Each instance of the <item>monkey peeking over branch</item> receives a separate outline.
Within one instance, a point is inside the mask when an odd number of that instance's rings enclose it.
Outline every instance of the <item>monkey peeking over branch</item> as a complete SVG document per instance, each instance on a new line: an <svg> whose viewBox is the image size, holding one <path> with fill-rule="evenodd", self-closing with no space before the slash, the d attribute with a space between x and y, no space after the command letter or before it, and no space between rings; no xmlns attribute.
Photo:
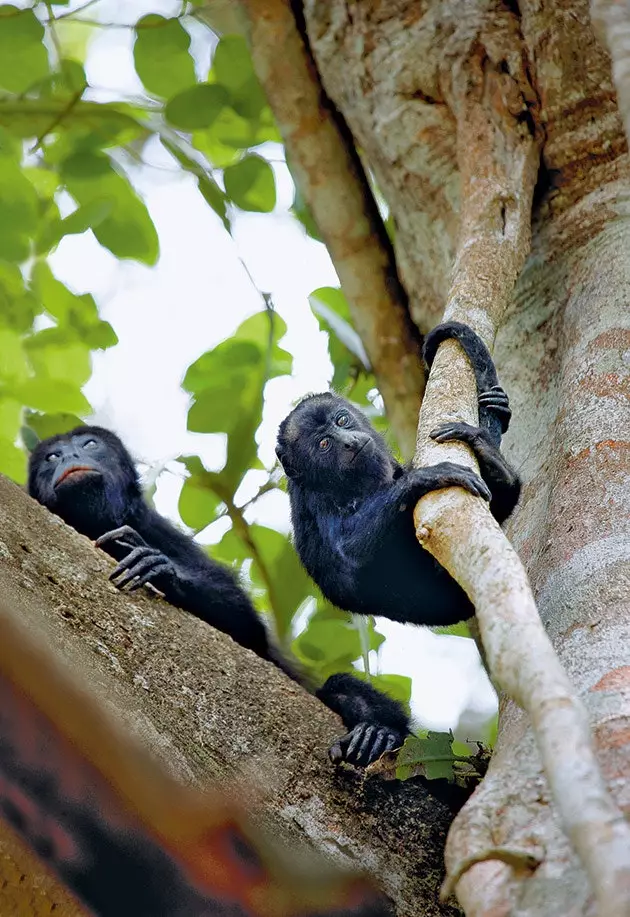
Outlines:
<svg viewBox="0 0 630 917"><path fill-rule="evenodd" d="M231 570L211 559L201 548L148 505L142 495L138 475L130 455L118 437L110 431L96 426L83 426L38 443L29 460L28 493L78 531L93 540L119 562L110 576L118 588L132 591L148 583L156 587L172 605L189 612L223 632L264 659L269 660L309 691L310 687L269 641L268 634L252 603ZM334 742L329 751L333 763L344 762L365 768L385 752L401 746L409 730L409 718L398 702L351 675L343 673L331 676L314 694L340 716L348 733Z"/></svg>

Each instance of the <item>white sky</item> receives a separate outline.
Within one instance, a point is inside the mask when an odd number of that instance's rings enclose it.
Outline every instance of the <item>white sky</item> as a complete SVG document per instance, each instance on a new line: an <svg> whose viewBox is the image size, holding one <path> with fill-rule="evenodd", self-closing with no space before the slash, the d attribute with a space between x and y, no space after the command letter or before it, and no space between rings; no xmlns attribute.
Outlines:
<svg viewBox="0 0 630 917"><path fill-rule="evenodd" d="M262 304L239 259L244 259L259 289L271 292L275 306L289 327L281 345L294 354L294 376L272 380L267 387L263 423L258 435L261 459L268 467L273 463L276 428L299 395L328 388L331 372L325 337L308 307L307 295L318 286L339 285L325 247L309 239L288 210L294 194L280 146L267 144L263 153L272 159L277 180L278 206L272 215L239 214L231 239L196 189L194 180L182 174L157 142L145 149L146 166L135 169L130 177L146 203L159 234L161 255L155 269L117 260L97 243L91 232L65 238L50 261L55 274L77 292L92 292L103 317L111 322L119 338L118 347L95 355L93 376L85 391L95 410L95 421L116 430L138 460L149 464L164 463L182 453L200 453L208 468L220 468L224 457L223 437L188 433L186 427L188 397L179 385L190 362L232 333L245 317L261 310ZM437 637L427 630L378 619L378 629L388 638L380 652L379 670L413 676L412 710L422 725L442 729L459 725L458 737L475 736L494 711L495 698L471 641L453 637ZM98 32L91 41L86 68L89 82L103 99L143 92L133 67L131 30L117 29ZM173 12L173 4L165 0L104 1L95 8L104 22L131 22L148 11ZM273 493L260 500L247 518L289 532L288 500L284 494ZM178 521L177 502L183 479L174 463L160 476L155 501L159 511ZM201 72L208 67L209 48L195 35L193 46ZM252 496L262 473L251 471L239 497ZM204 542L217 541L226 523L218 523L204 533Z"/></svg>

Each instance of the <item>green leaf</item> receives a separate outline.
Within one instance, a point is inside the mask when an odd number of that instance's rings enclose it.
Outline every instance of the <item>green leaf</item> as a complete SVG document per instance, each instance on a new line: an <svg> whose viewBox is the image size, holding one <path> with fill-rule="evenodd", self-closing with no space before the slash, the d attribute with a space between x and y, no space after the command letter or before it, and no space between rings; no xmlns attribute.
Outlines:
<svg viewBox="0 0 630 917"><path fill-rule="evenodd" d="M0 87L12 93L21 94L34 84L47 76L49 69L48 54L43 43L44 35L44 27L31 9L21 10L11 5L1 5L0 10Z"/></svg>
<svg viewBox="0 0 630 917"><path fill-rule="evenodd" d="M46 439L55 435L65 433L83 424L83 422L79 417L71 413L49 413L43 414L31 411L27 411L26 420L26 428L32 431L39 441Z"/></svg>
<svg viewBox="0 0 630 917"><path fill-rule="evenodd" d="M412 736L406 739L397 759L396 778L405 779L413 773L422 774L428 779L434 779L445 778L450 780L454 779L454 756L451 746L453 738L451 733L428 732L423 736Z"/></svg>
<svg viewBox="0 0 630 917"><path fill-rule="evenodd" d="M0 98L0 123L12 136L20 138L32 138L48 134L62 121L64 128L53 141L46 146L45 157L48 163L58 162L81 147L91 149L127 143L147 135L147 128L142 125L139 120L131 115L132 107L119 104L78 101L70 108L66 99L53 99L47 100L23 98Z"/></svg>
<svg viewBox="0 0 630 917"><path fill-rule="evenodd" d="M321 620L312 618L306 630L295 640L293 645L300 654L313 662L320 663L326 662L329 666L334 666L342 662L348 663L360 657L361 653L360 639L357 631L342 621L328 620Z"/></svg>
<svg viewBox="0 0 630 917"><path fill-rule="evenodd" d="M0 327L0 379L7 383L11 383L12 388L15 384L21 384L29 378L29 364L24 350L22 335L13 328Z"/></svg>
<svg viewBox="0 0 630 917"><path fill-rule="evenodd" d="M408 676L389 674L382 674L378 675L373 675L370 679L372 686L404 704L408 707L411 699L412 679Z"/></svg>
<svg viewBox="0 0 630 917"><path fill-rule="evenodd" d="M22 274L16 265L0 261L0 326L10 327L19 332L24 333L31 329L35 316L41 308L30 291L26 290Z"/></svg>
<svg viewBox="0 0 630 917"><path fill-rule="evenodd" d="M133 53L136 71L147 90L154 95L167 98L193 85L196 81L194 62L189 52L190 36L177 18L166 18L157 14L149 14L139 19L135 29L136 36Z"/></svg>
<svg viewBox="0 0 630 917"><path fill-rule="evenodd" d="M272 168L267 161L256 155L248 155L234 165L224 169L224 180L226 192L233 202L243 210L253 212L270 212L274 209L276 201L275 181Z"/></svg>
<svg viewBox="0 0 630 917"><path fill-rule="evenodd" d="M66 187L80 206L108 203L112 206L112 214L93 226L93 233L101 244L119 258L130 258L151 265L157 261L159 250L157 233L144 203L116 166L104 155L86 152L75 154L63 162L61 171Z"/></svg>
<svg viewBox="0 0 630 917"><path fill-rule="evenodd" d="M273 584L273 594L269 596L271 609L273 613L278 635L282 640L290 631L291 623L299 607L312 589L311 582L306 574L290 541L286 536L268 527L252 524L249 531ZM262 576L258 563L254 561L252 568L252 578L255 584L264 589L267 585Z"/></svg>
<svg viewBox="0 0 630 917"><path fill-rule="evenodd" d="M437 634L442 634L467 638L472 638L472 634L468 625L465 621L453 625L445 626L436 626L431 628L432 631Z"/></svg>
<svg viewBox="0 0 630 917"><path fill-rule="evenodd" d="M105 349L116 344L118 340L110 324L99 319L97 307L92 296L88 294L78 295L73 293L53 275L48 264L41 260L35 266L32 276L33 285L45 310L56 320L66 333L70 330L74 331L77 338L89 347Z"/></svg>
<svg viewBox="0 0 630 917"><path fill-rule="evenodd" d="M97 226L113 213L113 201L109 199L101 199L97 198L84 206L79 206L74 212L64 219L54 219L41 234L36 247L37 252L47 252L57 245L63 236L82 233Z"/></svg>
<svg viewBox="0 0 630 917"><path fill-rule="evenodd" d="M17 262L24 261L29 257L31 239L37 229L38 211L38 199L35 189L15 162L6 157L0 157L0 259Z"/></svg>
<svg viewBox="0 0 630 917"><path fill-rule="evenodd" d="M0 397L0 439L6 441L15 442L19 431L22 414L22 407L21 403L9 397Z"/></svg>
<svg viewBox="0 0 630 917"><path fill-rule="evenodd" d="M75 335L56 328L47 328L33 335L25 341L24 345L32 366L38 376L72 383L79 388L85 384L91 375L91 358L89 348L76 339Z"/></svg>
<svg viewBox="0 0 630 917"><path fill-rule="evenodd" d="M178 507L179 513L184 523L197 531L201 530L215 520L217 508L222 501L212 488L217 476L205 470L197 459L199 467L197 471L185 480L180 496Z"/></svg>
<svg viewBox="0 0 630 917"><path fill-rule="evenodd" d="M249 50L245 39L237 35L228 35L221 38L216 48L213 59L212 76L216 81L229 90L233 106L237 113L248 119L255 119L266 105L266 99L255 74Z"/></svg>
<svg viewBox="0 0 630 917"><path fill-rule="evenodd" d="M303 226L308 236L319 242L323 242L316 224L309 209L300 192L296 183L293 205L290 210Z"/></svg>
<svg viewBox="0 0 630 917"><path fill-rule="evenodd" d="M206 201L222 221L226 230L231 233L231 225L227 215L226 196L211 174L203 168L178 145L169 138L162 135L160 139L163 145L184 168L196 176L199 190Z"/></svg>
<svg viewBox="0 0 630 917"><path fill-rule="evenodd" d="M369 360L359 336L351 325L349 309L345 296L341 290L329 287L323 287L312 292L309 297L309 303L314 313L319 320L320 327L335 337L360 365L365 370L369 372L371 369ZM333 352L330 348L331 358L334 362Z"/></svg>
<svg viewBox="0 0 630 917"><path fill-rule="evenodd" d="M191 131L210 127L230 99L225 88L219 85L199 84L176 95L169 100L165 108L165 117L175 127L185 131Z"/></svg>
<svg viewBox="0 0 630 917"><path fill-rule="evenodd" d="M0 438L0 472L13 480L19 484L25 484L27 473L27 461L23 450L17 447L13 441Z"/></svg>
<svg viewBox="0 0 630 917"><path fill-rule="evenodd" d="M15 396L21 399L23 403L39 411L48 413L61 412L70 412L85 415L90 414L91 406L79 388L65 381L52 380L47 378L41 379L35 378L27 381L13 389Z"/></svg>

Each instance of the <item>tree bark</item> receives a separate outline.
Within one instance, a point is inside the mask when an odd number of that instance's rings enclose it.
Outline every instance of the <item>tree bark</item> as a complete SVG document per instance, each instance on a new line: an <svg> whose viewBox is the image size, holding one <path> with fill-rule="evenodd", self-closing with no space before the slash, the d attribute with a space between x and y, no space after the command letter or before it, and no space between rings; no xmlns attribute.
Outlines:
<svg viewBox="0 0 630 917"><path fill-rule="evenodd" d="M10 482L0 478L0 588L4 601L24 610L24 624L37 635L43 627L48 635L48 648L75 671L78 677L175 778L187 784L213 783L228 792L239 776L251 789L253 820L298 851L317 850L339 864L369 871L393 901L400 917L443 914L436 901L444 870L442 852L451 815L444 805L429 797L419 781L405 784L362 778L352 772L335 772L327 759L326 748L342 728L336 716L273 667L198 620L144 591L130 597L116 591L106 578L112 566L110 559ZM2 891L3 901L15 900L30 913L48 913L52 902L63 917L79 913L58 885L38 870L10 835L0 834L0 882L8 882Z"/></svg>
<svg viewBox="0 0 630 917"><path fill-rule="evenodd" d="M534 201L532 248L495 351L500 378L512 397L513 419L505 450L525 478L524 494L509 530L528 569L546 629L590 713L600 765L618 805L628 814L630 765L628 612L630 569L630 524L627 507L630 479L628 401L630 386L628 352L628 234L625 218L629 171L625 140L611 81L609 58L592 31L587 0L557 4L528 0L515 4L477 0L467 3L366 0L305 0L310 43L326 91L342 113L386 197L396 224L396 254L414 318L422 331L439 321L451 282L457 247L467 239L461 202L467 178L458 146L458 112L453 103L453 82L460 76L458 50L464 42L487 50L482 66L513 74L523 67L533 92L524 111L515 97L514 111L543 134L542 169ZM499 744L488 777L452 826L447 849L448 866L492 845L523 854L521 867L492 861L472 865L458 884L458 896L468 914L589 915L595 912L590 887L559 825L527 718L504 698L501 707ZM471 163L479 135L470 129Z"/></svg>

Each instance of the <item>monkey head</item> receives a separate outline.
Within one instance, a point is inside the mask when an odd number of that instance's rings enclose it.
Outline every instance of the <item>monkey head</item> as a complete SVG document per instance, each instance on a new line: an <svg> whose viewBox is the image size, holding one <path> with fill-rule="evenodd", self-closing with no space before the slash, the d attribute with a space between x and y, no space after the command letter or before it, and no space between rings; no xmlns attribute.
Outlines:
<svg viewBox="0 0 630 917"><path fill-rule="evenodd" d="M330 392L308 396L300 402L280 425L276 449L276 453L290 481L307 489L342 500L353 500L381 485L390 482L396 477L398 466L384 440L373 428L365 415L345 399Z"/></svg>

